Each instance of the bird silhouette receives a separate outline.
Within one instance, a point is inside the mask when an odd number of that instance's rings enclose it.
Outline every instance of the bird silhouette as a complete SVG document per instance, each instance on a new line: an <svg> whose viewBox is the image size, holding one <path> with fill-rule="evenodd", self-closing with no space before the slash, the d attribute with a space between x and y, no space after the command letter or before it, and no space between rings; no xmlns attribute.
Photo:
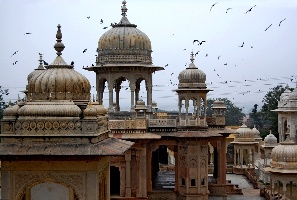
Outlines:
<svg viewBox="0 0 297 200"><path fill-rule="evenodd" d="M101 19L100 22L101 25L103 23L103 19Z"/></svg>
<svg viewBox="0 0 297 200"><path fill-rule="evenodd" d="M227 65L227 63L224 63L224 65Z"/></svg>
<svg viewBox="0 0 297 200"><path fill-rule="evenodd" d="M279 22L279 27L283 21L287 19L285 18Z"/></svg>
<svg viewBox="0 0 297 200"><path fill-rule="evenodd" d="M246 15L249 11L250 13L255 6L256 8L256 5L254 5L254 6L250 8L250 9L245 12Z"/></svg>
<svg viewBox="0 0 297 200"><path fill-rule="evenodd" d="M32 34L33 33L26 32L24 35Z"/></svg>
<svg viewBox="0 0 297 200"><path fill-rule="evenodd" d="M193 44L196 42L200 42L197 40L193 40Z"/></svg>
<svg viewBox="0 0 297 200"><path fill-rule="evenodd" d="M196 54L197 56L200 51L197 51L195 54L195 58L196 56Z"/></svg>
<svg viewBox="0 0 297 200"><path fill-rule="evenodd" d="M227 14L229 10L233 8L227 8L226 12Z"/></svg>
<svg viewBox="0 0 297 200"><path fill-rule="evenodd" d="M208 57L208 53L206 53L205 57Z"/></svg>
<svg viewBox="0 0 297 200"><path fill-rule="evenodd" d="M167 64L164 66L167 67L169 65Z"/></svg>
<svg viewBox="0 0 297 200"><path fill-rule="evenodd" d="M84 53L88 50L86 49L84 49L83 52Z"/></svg>
<svg viewBox="0 0 297 200"><path fill-rule="evenodd" d="M12 64L15 65L17 65L15 64L19 61L16 61Z"/></svg>
<svg viewBox="0 0 297 200"><path fill-rule="evenodd" d="M90 19L90 16L88 16L87 19Z"/></svg>
<svg viewBox="0 0 297 200"><path fill-rule="evenodd" d="M211 12L212 8L219 2L214 3L211 7L210 10Z"/></svg>
<svg viewBox="0 0 297 200"><path fill-rule="evenodd" d="M175 73L171 73L171 77L173 74Z"/></svg>
<svg viewBox="0 0 297 200"><path fill-rule="evenodd" d="M43 60L44 65L48 65L48 63L47 62Z"/></svg>
<svg viewBox="0 0 297 200"><path fill-rule="evenodd" d="M73 62L72 60L71 65L74 65L74 61Z"/></svg>
<svg viewBox="0 0 297 200"><path fill-rule="evenodd" d="M244 45L244 41L241 46L237 46L239 47L243 47Z"/></svg>
<svg viewBox="0 0 297 200"><path fill-rule="evenodd" d="M266 31L273 25L271 24L264 30Z"/></svg>
<svg viewBox="0 0 297 200"><path fill-rule="evenodd" d="M103 27L103 29L107 29L109 27Z"/></svg>
<svg viewBox="0 0 297 200"><path fill-rule="evenodd" d="M12 55L11 57L17 53L19 51L15 51Z"/></svg>
<svg viewBox="0 0 297 200"><path fill-rule="evenodd" d="M218 56L218 60L219 60L221 56Z"/></svg>
<svg viewBox="0 0 297 200"><path fill-rule="evenodd" d="M183 49L183 51L186 51L186 49Z"/></svg>

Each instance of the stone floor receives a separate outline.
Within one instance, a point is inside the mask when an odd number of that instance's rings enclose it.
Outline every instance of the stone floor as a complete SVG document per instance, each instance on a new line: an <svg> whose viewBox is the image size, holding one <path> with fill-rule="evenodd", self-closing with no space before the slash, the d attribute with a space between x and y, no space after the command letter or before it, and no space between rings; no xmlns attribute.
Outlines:
<svg viewBox="0 0 297 200"><path fill-rule="evenodd" d="M231 180L231 183L236 184L242 189L243 195L230 195L227 197L213 197L209 196L208 200L265 200L265 198L259 196L260 191L258 190L260 189L254 189L245 176L241 175L231 174L227 174L226 177L227 180ZM174 175L174 171L159 171L154 183L154 190L174 190L174 183L175 179Z"/></svg>
<svg viewBox="0 0 297 200"><path fill-rule="evenodd" d="M242 189L243 195L230 195L227 197L209 197L209 200L265 200L265 198L259 196L260 191L258 190L260 189L254 189L251 183L249 183L249 182L245 176L241 175L231 174L227 174L226 177L227 180L231 180L231 183L236 184L238 184L240 189Z"/></svg>

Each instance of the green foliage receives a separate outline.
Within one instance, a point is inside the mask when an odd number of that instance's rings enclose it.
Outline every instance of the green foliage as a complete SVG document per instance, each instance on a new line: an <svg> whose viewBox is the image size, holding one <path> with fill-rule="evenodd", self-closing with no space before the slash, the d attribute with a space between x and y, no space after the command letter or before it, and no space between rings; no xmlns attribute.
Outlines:
<svg viewBox="0 0 297 200"><path fill-rule="evenodd" d="M287 89L290 89L292 92L292 88L289 88L288 85L285 87L281 86L283 85L279 85L275 87L270 89L264 97L262 101L263 105L260 112L257 111L257 104L254 105L254 108L250 114L250 116L253 122L252 126L254 123L260 132L262 138L269 134L269 133L271 129L272 134L274 134L278 139L278 114L279 113L271 111L277 109L281 94Z"/></svg>
<svg viewBox="0 0 297 200"><path fill-rule="evenodd" d="M8 105L5 101L4 103L3 95L8 95L8 89L3 89L1 85L0 87L0 121L3 117L3 111ZM0 131L1 129L1 123L0 125Z"/></svg>
<svg viewBox="0 0 297 200"><path fill-rule="evenodd" d="M207 116L211 116L212 112L212 107L215 100L225 101L226 111L226 119L225 117L226 126L233 126L242 125L242 120L245 115L242 111L242 109L234 105L229 99L225 98L220 98L216 99L207 99L207 105L206 114Z"/></svg>

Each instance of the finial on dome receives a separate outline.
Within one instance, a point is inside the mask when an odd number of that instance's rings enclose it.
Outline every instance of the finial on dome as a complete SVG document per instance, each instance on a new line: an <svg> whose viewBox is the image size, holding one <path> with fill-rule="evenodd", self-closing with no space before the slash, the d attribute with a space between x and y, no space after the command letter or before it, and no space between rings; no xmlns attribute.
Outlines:
<svg viewBox="0 0 297 200"><path fill-rule="evenodd" d="M127 16L126 13L128 9L127 9L126 5L126 1L124 0L122 2L123 5L121 7L122 12L122 16L125 17Z"/></svg>
<svg viewBox="0 0 297 200"><path fill-rule="evenodd" d="M56 40L57 42L54 46L54 47L57 52L56 54L59 56L63 54L61 53L64 49L65 47L63 43L61 42L62 40L61 26L59 23L57 27L58 27L58 29L56 35L57 40Z"/></svg>
<svg viewBox="0 0 297 200"><path fill-rule="evenodd" d="M38 69L44 69L43 64L43 58L41 53L39 53L39 64Z"/></svg>
<svg viewBox="0 0 297 200"><path fill-rule="evenodd" d="M194 59L195 61L194 56L194 54L192 50L190 59L191 63L194 63Z"/></svg>

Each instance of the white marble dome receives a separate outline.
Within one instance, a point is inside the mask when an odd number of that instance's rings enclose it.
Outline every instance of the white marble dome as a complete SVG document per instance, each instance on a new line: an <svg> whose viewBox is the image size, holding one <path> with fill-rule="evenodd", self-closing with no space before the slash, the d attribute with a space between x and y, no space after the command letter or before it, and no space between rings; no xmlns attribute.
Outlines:
<svg viewBox="0 0 297 200"><path fill-rule="evenodd" d="M264 140L264 145L267 146L276 146L277 144L277 138L271 133L265 137Z"/></svg>

